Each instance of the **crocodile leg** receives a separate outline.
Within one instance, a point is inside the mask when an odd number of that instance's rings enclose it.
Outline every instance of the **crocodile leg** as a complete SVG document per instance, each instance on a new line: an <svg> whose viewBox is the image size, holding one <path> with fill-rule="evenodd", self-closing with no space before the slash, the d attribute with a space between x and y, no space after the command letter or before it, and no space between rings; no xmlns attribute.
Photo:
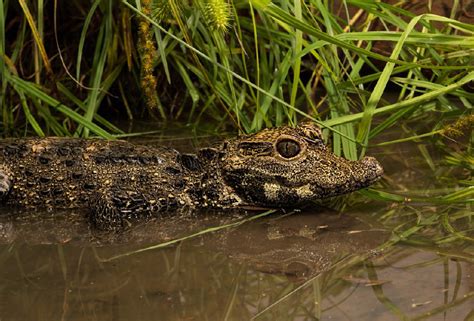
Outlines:
<svg viewBox="0 0 474 321"><path fill-rule="evenodd" d="M4 200L8 194L11 189L12 185L12 180L11 175L7 168L1 165L0 166L0 202Z"/></svg>
<svg viewBox="0 0 474 321"><path fill-rule="evenodd" d="M118 230L126 226L128 220L145 217L150 217L157 214L163 208L162 204L149 194L137 191L129 191L121 189L114 189L112 188L97 194L91 201L89 205L90 209L90 219L92 224L98 228L104 230Z"/></svg>

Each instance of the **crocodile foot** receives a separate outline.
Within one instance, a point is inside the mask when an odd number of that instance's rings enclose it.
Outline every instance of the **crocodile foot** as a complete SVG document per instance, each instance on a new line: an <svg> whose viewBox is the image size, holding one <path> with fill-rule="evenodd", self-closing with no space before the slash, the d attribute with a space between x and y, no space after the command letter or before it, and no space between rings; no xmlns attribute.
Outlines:
<svg viewBox="0 0 474 321"><path fill-rule="evenodd" d="M150 199L149 195L135 191L128 191L112 188L95 196L91 201L89 205L90 209L90 222L96 227L103 230L119 230L123 228L127 225L128 220L132 220L141 217L149 217L158 212L160 208L159 204L151 200Z"/></svg>
<svg viewBox="0 0 474 321"><path fill-rule="evenodd" d="M4 199L7 195L9 192L12 186L12 182L11 177L8 171L2 166L0 166L0 201Z"/></svg>

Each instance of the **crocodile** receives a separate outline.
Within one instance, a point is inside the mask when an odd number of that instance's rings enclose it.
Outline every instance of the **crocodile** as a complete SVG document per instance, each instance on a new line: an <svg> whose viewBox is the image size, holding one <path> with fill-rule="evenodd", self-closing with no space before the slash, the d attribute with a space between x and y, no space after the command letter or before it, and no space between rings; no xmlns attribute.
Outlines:
<svg viewBox="0 0 474 321"><path fill-rule="evenodd" d="M124 227L129 221L137 218L158 216L177 209L202 207L221 208L243 207L247 206L289 208L310 201L344 194L365 188L377 181L383 174L382 166L375 158L367 156L358 161L351 161L333 154L325 144L319 127L311 123L304 123L294 127L285 126L266 129L252 135L239 136L225 141L219 145L200 149L194 154L181 153L172 148L137 145L121 140L88 139L51 137L43 138L12 138L0 140L0 202L9 206L17 206L29 208L86 208L92 224L101 229L118 229Z"/></svg>

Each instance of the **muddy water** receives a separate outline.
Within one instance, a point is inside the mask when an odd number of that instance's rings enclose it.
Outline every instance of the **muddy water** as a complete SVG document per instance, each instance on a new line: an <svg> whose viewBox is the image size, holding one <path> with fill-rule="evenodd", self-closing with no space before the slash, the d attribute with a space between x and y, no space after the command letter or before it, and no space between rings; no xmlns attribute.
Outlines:
<svg viewBox="0 0 474 321"><path fill-rule="evenodd" d="M415 211L425 213L446 210L440 206L421 204L397 205L366 200L359 195L351 199L343 214L320 205L293 212L278 212L234 227L203 234L166 247L146 250L152 246L214 227L241 221L261 212L232 211L184 213L134 225L122 233L105 233L91 229L81 211L38 212L30 213L3 208L0 217L0 320L249 320L253 318L257 320L474 320L474 283L473 244L467 242L441 247L402 243L387 249L382 245L393 236L392 231ZM382 150L376 155L387 168L386 188L401 190L433 188L432 172L413 149ZM172 143L189 150L189 140L178 140ZM380 219L389 211L397 211L394 220ZM156 136L147 143L170 143ZM453 215L466 208L460 206L451 209Z"/></svg>

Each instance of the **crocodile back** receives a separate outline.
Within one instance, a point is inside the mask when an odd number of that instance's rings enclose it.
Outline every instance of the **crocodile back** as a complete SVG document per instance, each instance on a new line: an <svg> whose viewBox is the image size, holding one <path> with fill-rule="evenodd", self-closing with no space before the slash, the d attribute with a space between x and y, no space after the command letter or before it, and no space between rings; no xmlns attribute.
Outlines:
<svg viewBox="0 0 474 321"><path fill-rule="evenodd" d="M6 200L7 203L35 207L40 206L66 208L74 208L85 207L94 195L112 187L123 190L130 191L146 188L151 192L166 195L176 191L181 175L182 169L180 164L176 161L178 152L173 149L162 147L156 148L131 144L125 141L110 141L95 139L57 138L45 138L7 139L0 141L0 165L8 171L14 183Z"/></svg>

